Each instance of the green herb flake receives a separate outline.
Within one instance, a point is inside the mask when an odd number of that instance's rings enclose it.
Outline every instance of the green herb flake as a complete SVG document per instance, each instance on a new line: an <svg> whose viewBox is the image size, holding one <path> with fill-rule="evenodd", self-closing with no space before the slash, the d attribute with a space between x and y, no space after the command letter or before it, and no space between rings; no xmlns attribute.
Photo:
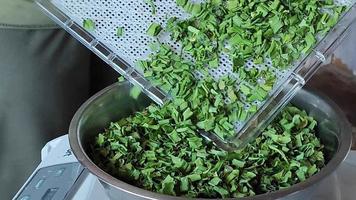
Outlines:
<svg viewBox="0 0 356 200"><path fill-rule="evenodd" d="M193 112L189 109L191 108L187 108L183 113L183 119L184 121L190 118L193 114Z"/></svg>
<svg viewBox="0 0 356 200"><path fill-rule="evenodd" d="M141 88L137 86L133 86L130 90L130 96L135 99L137 99L141 93Z"/></svg>
<svg viewBox="0 0 356 200"><path fill-rule="evenodd" d="M210 180L208 184L212 186L215 186L219 184L222 180L218 177L214 177L214 178Z"/></svg>
<svg viewBox="0 0 356 200"><path fill-rule="evenodd" d="M184 7L186 4L188 0L176 0L176 4L179 6Z"/></svg>
<svg viewBox="0 0 356 200"><path fill-rule="evenodd" d="M160 25L156 23L152 23L149 27L147 31L147 33L148 35L154 37L152 36L156 36L161 32L162 28L161 25Z"/></svg>
<svg viewBox="0 0 356 200"><path fill-rule="evenodd" d="M116 31L116 36L118 37L122 37L124 33L124 28L122 27L118 27Z"/></svg>
<svg viewBox="0 0 356 200"><path fill-rule="evenodd" d="M168 175L162 182L162 187L161 192L165 194L175 195L174 189L175 181L172 177Z"/></svg>
<svg viewBox="0 0 356 200"><path fill-rule="evenodd" d="M270 20L269 22L270 26L272 29L274 33L276 33L283 27L283 23L277 15L274 15Z"/></svg>
<svg viewBox="0 0 356 200"><path fill-rule="evenodd" d="M89 31L94 31L95 29L95 22L91 19L84 19L83 21L83 25L84 29L88 30Z"/></svg>
<svg viewBox="0 0 356 200"><path fill-rule="evenodd" d="M200 30L192 26L188 26L188 31L189 31L195 34L199 34L200 32Z"/></svg>

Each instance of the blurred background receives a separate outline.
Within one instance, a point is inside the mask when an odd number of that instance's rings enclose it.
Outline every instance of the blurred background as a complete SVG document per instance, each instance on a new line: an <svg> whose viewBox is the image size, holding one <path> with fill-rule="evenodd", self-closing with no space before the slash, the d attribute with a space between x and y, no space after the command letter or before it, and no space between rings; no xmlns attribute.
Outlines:
<svg viewBox="0 0 356 200"><path fill-rule="evenodd" d="M356 25L354 22L350 32L350 33L344 40L331 56L330 56L326 62L317 72L307 83L306 87L311 88L320 92L326 95L336 103L343 111L352 125L353 127L353 135L355 139L353 141L353 149L356 149L356 44Z"/></svg>

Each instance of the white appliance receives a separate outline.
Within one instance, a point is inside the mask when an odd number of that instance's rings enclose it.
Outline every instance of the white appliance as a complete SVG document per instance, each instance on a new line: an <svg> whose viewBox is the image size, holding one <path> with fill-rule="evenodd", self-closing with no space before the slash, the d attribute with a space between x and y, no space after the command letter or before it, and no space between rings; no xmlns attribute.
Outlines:
<svg viewBox="0 0 356 200"><path fill-rule="evenodd" d="M69 145L68 135L64 135L49 142L42 148L41 155L41 162L13 199L20 200L61 200L65 199L76 200L108 200L104 191L104 189L96 177L87 172L78 162L74 155L73 155Z"/></svg>
<svg viewBox="0 0 356 200"><path fill-rule="evenodd" d="M44 146L41 152L41 162L26 182L13 199L16 200L101 200L109 200L104 189L96 177L87 172L77 161L71 150L69 145L68 136L64 135L49 142ZM323 181L311 195L311 199L320 200L356 200L356 151L351 151L346 159L340 166L335 173Z"/></svg>

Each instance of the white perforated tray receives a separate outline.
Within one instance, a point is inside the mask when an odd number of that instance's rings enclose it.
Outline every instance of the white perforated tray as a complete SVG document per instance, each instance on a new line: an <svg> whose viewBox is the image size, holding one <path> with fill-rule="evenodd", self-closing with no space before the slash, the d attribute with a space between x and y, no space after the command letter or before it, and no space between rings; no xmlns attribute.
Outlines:
<svg viewBox="0 0 356 200"><path fill-rule="evenodd" d="M135 67L138 60L142 60L148 57L151 52L149 46L155 40L145 33L152 22L156 22L160 24L164 27L168 19L173 16L183 19L189 17L181 8L177 7L175 0L165 0L155 1L156 9L156 15L152 15L151 6L142 0L39 0L37 2L46 13L55 21L129 80L133 83L142 87L144 92L159 104L163 104L168 96L159 89L154 87L142 76L140 71ZM257 68L264 70L272 70L276 76L277 80L273 88L269 94L269 98L262 102L252 102L259 107L258 112L253 115L245 121L235 123L237 134L235 137L223 142L234 142L241 141L248 142L247 138L250 138L256 135L258 130L264 127L274 116L294 95L305 83L318 68L323 61L328 57L346 34L349 26L356 18L354 0L345 1L337 0L337 4L348 5L350 9L333 29L318 44L309 55L306 55L287 70L283 71L273 67L270 61L257 65L250 61L246 61L245 68ZM232 64L227 55L221 54L219 68L210 70L210 74L217 79L220 75L232 74ZM159 35L160 40L168 44L177 51L181 50L179 44L170 41L168 34L164 33ZM89 32L83 29L82 24L84 19L92 19L95 23L95 30ZM124 27L124 33L122 37L117 37L116 34L117 27ZM202 78L200 73L196 72L197 78ZM247 108L250 104L245 102ZM189 60L189 55L185 57Z"/></svg>

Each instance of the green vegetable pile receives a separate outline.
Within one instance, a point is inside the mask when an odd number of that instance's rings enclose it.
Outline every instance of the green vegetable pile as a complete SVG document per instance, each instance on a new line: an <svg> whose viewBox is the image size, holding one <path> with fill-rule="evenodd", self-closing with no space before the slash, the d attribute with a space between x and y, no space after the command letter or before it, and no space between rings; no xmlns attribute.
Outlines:
<svg viewBox="0 0 356 200"><path fill-rule="evenodd" d="M317 41L317 37L323 36L334 26L346 7L335 5L332 0L207 0L202 3L195 3L189 0L176 0L176 4L191 16L187 19L169 18L165 24L159 24L155 22L147 26L147 35L156 38L156 43L151 45L153 52L147 60L138 61L137 66L146 78L155 86L159 87L172 97L174 104L179 106L182 101L187 102L180 111L192 114L191 121L204 131L215 133L221 139L226 141L234 135L236 124L242 124L251 116L256 113L262 103L267 99L277 80L278 71L285 70L302 55L309 52ZM222 54L227 55L232 64L232 73L219 77L212 77L208 70L215 69L221 64ZM159 40L162 32L168 32L173 42L179 43L182 48L179 53ZM248 60L252 60L256 64L271 62L273 67L245 67ZM83 23L84 28L92 31L95 27L94 22L87 18ZM157 11L154 0L144 0L152 9L152 15L156 15ZM123 37L125 27L118 27L116 31L117 37ZM203 75L202 79L197 79L197 73Z"/></svg>
<svg viewBox="0 0 356 200"><path fill-rule="evenodd" d="M194 3L188 0L176 0L177 5L192 15L189 19L181 20L175 17L168 19L165 27L153 22L148 28L147 34L153 37L157 37L157 43L151 47L154 53L146 60L139 61L138 66L149 81L162 89L173 97L172 99L182 99L189 102L188 111L194 113L193 120L202 130L213 132L219 137L226 141L234 135L234 124L238 122L242 123L257 111L262 102L266 100L277 80L276 71L286 69L294 61L304 54L310 51L317 40L317 35L322 36L334 25L346 7L334 5L332 0L321 1L317 0L293 0L287 1L275 0L271 1L241 0L209 0L204 3ZM227 75L213 79L208 70L220 66L222 53L228 55L233 64L233 74ZM181 52L174 52L169 45L163 44L159 41L159 36L162 31L169 32L172 40L182 45ZM248 68L244 65L250 59L257 64L265 62L270 59L274 67ZM195 80L197 71L205 76L200 80ZM190 56L193 61L187 60L185 55Z"/></svg>
<svg viewBox="0 0 356 200"><path fill-rule="evenodd" d="M315 43L317 34L325 34L331 27L335 25L341 14L345 9L345 6L336 6L332 0L321 1L316 0L210 0L205 3L193 3L188 0L176 0L177 4L193 16L187 20L180 20L176 18L168 19L167 28L173 39L182 43L183 49L193 56L197 68L203 68L208 64L209 67L216 67L218 63L219 53L223 52L228 54L234 63L233 68L238 74L247 59L252 58L256 64L263 63L265 58L271 58L274 65L279 68L283 68L287 67L303 53L309 52ZM324 12L327 8L328 12Z"/></svg>
<svg viewBox="0 0 356 200"><path fill-rule="evenodd" d="M323 147L315 134L315 129L317 122L304 111L292 106L288 106L262 133L257 139L239 151L227 152L216 147L196 134L197 127L188 120L192 114L186 111L176 110L181 108L171 104L167 104L162 107L152 105L143 111L132 116L111 124L105 132L98 135L92 153L94 162L100 167L112 175L133 185L152 191L172 195L192 197L239 197L250 196L285 188L304 180L319 171L324 165Z"/></svg>
<svg viewBox="0 0 356 200"><path fill-rule="evenodd" d="M173 115L178 112L184 112L193 114L189 119L201 129L205 131L213 131L219 138L226 139L235 135L235 130L234 123L238 121L245 121L247 117L257 111L257 105L253 104L247 106L241 100L242 96L237 93L240 91L242 92L247 101L262 100L269 94L263 89L269 86L268 84L252 88L228 76L221 77L218 81L209 76L201 80L197 80L194 76L193 70L194 66L190 63L183 60L177 55L167 46L160 46L159 50L153 56L150 61L141 61L141 65L143 69L154 69L153 71L145 70L145 76L149 76L152 83L157 84L162 88L174 96L171 102L168 102L169 105L175 105L172 112ZM177 121L177 117L173 116L173 119Z"/></svg>

